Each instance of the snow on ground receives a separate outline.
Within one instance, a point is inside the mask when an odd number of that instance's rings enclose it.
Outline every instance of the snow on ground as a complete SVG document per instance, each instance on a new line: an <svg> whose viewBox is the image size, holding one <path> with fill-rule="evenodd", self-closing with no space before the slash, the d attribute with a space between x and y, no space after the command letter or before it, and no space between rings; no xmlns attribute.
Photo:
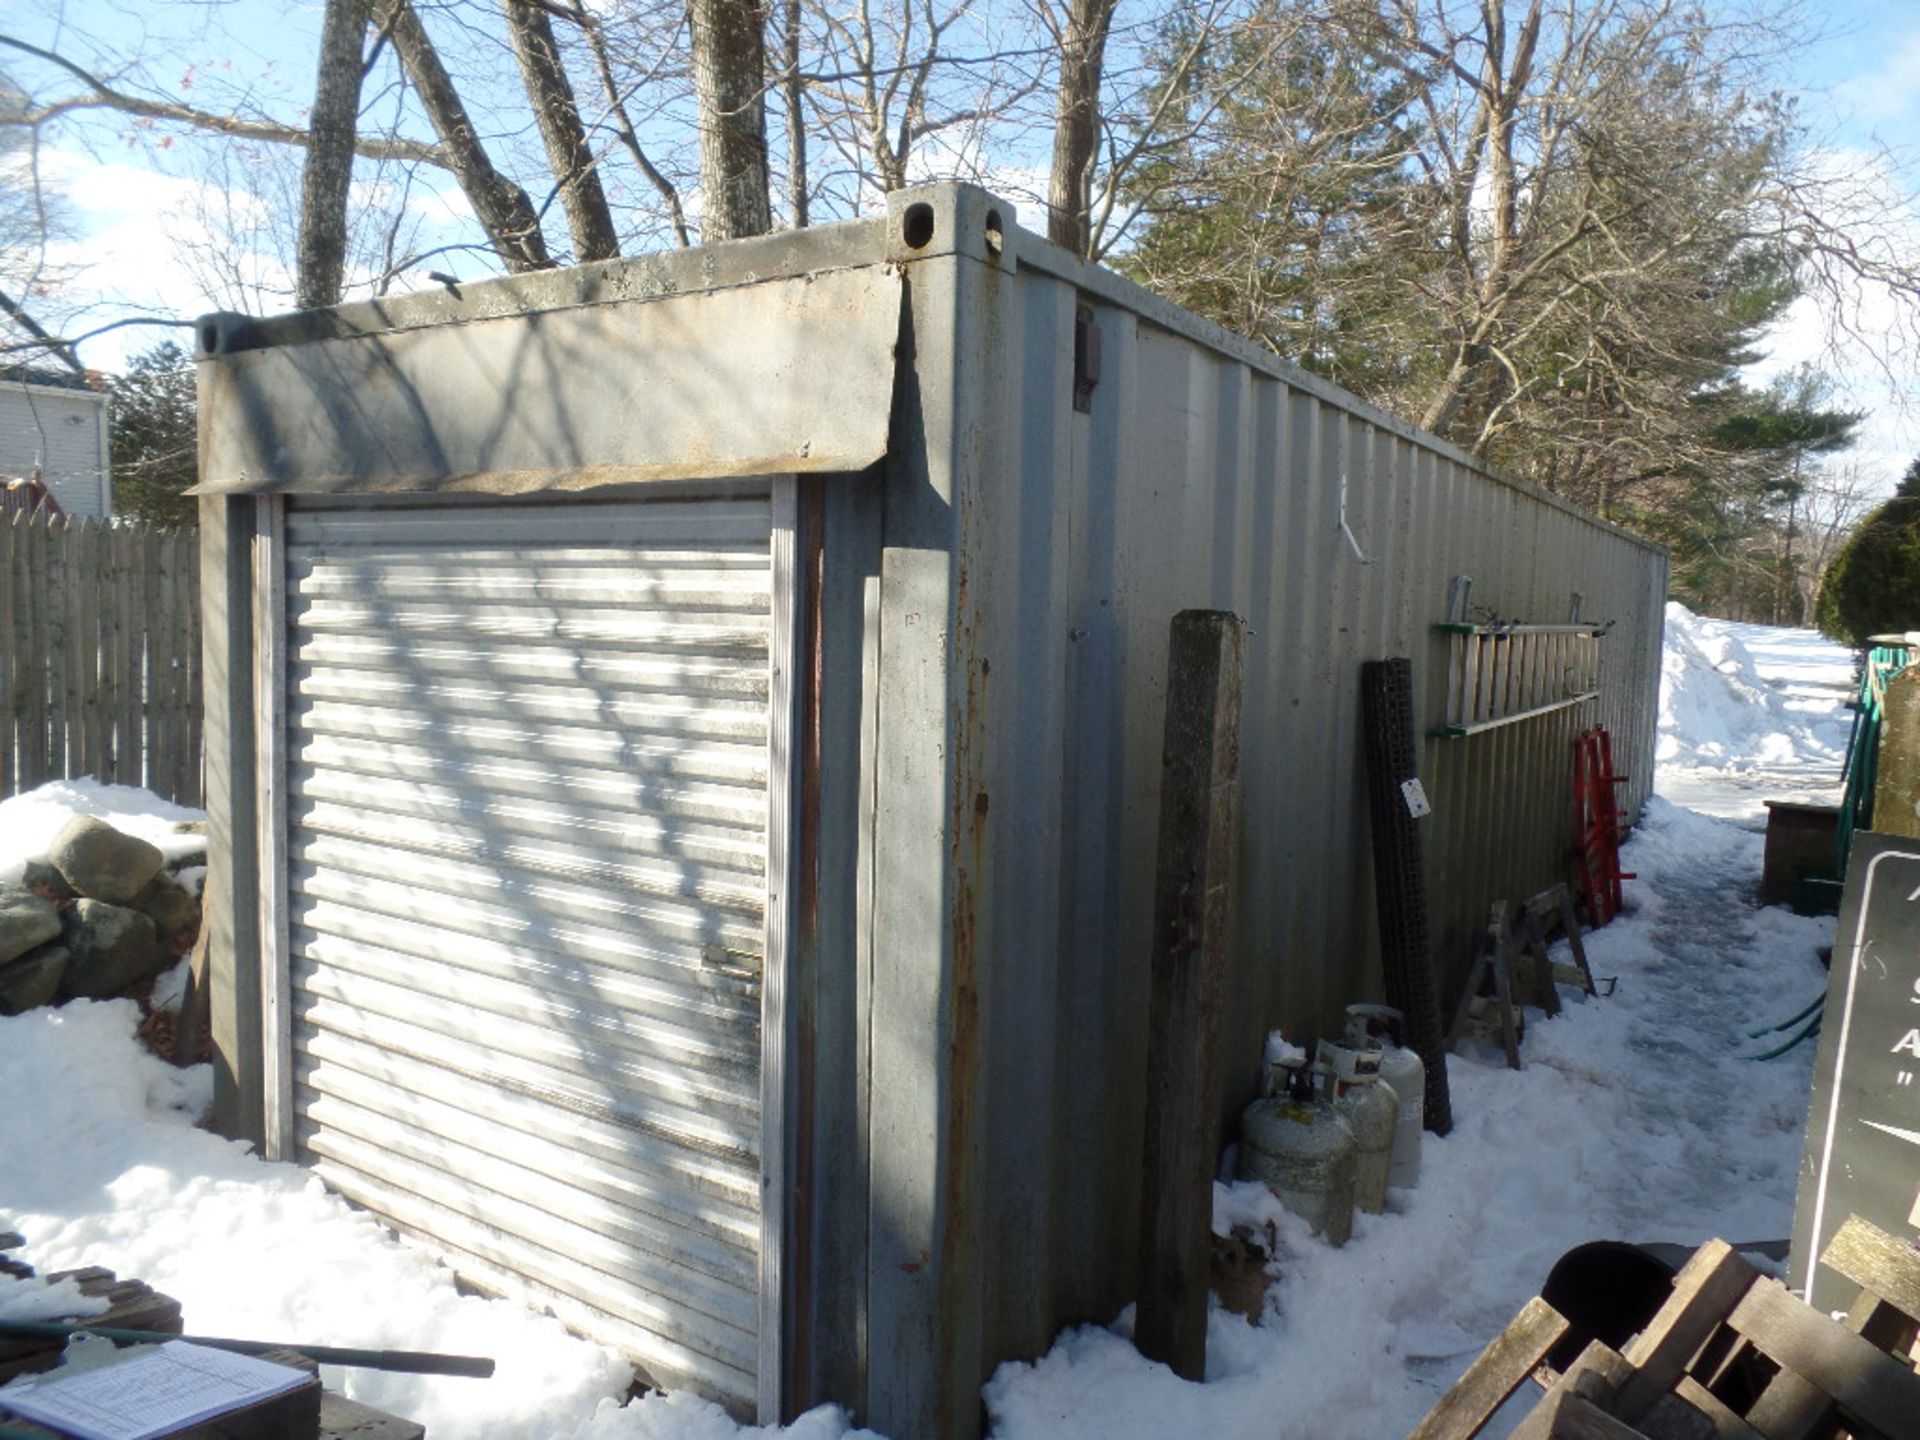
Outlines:
<svg viewBox="0 0 1920 1440"><path fill-rule="evenodd" d="M1854 694L1850 654L1808 630L1774 628L1698 617L1678 602L1668 604L1657 754L1657 788L1669 799L1709 814L1764 827L1765 799L1836 800L1852 717L1843 704Z"/></svg>
<svg viewBox="0 0 1920 1440"><path fill-rule="evenodd" d="M1811 1063L1808 1046L1772 1062L1752 1062L1745 1031L1792 1014L1825 985L1816 954L1833 924L1752 905L1760 864L1759 799L1832 787L1846 740L1850 657L1809 634L1704 620L1671 606L1656 797L1627 850L1629 913L1587 942L1596 974L1619 977L1610 999L1570 998L1565 1016L1531 1024L1518 1075L1488 1057L1450 1062L1456 1130L1444 1140L1428 1137L1419 1187L1394 1193L1387 1215L1357 1218L1354 1240L1336 1252L1280 1211L1280 1273L1262 1326L1216 1311L1209 1338L1209 1383L1196 1386L1140 1358L1127 1339L1131 1317L1066 1332L1039 1361L1003 1365L983 1392L1000 1440L1263 1434L1282 1440L1387 1440L1405 1433L1542 1282L1554 1258L1584 1240L1764 1240L1788 1233ZM582 1435L714 1440L774 1433L738 1429L714 1407L686 1397L654 1397L616 1409L626 1370L617 1358L510 1304L459 1296L446 1272L344 1205L296 1167L268 1164L191 1126L207 1095L206 1072L177 1072L134 1046L132 1002L75 1003L0 1023L0 1216L30 1237L29 1256L43 1268L101 1263L181 1298L191 1326L204 1331L494 1354L502 1370L487 1382L329 1372L352 1393L425 1422L434 1438ZM52 833L68 807L171 823L150 795L85 786L51 787L0 805L0 877ZM823 1440L848 1434L846 1416L824 1407L777 1434ZM1221 1211L1276 1211L1253 1186L1221 1191Z"/></svg>

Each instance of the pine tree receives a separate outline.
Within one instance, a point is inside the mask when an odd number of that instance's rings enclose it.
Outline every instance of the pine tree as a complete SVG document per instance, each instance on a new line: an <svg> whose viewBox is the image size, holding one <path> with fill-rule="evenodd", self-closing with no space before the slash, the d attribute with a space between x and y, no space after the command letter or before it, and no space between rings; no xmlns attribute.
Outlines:
<svg viewBox="0 0 1920 1440"><path fill-rule="evenodd" d="M1867 518L1835 558L1821 587L1815 619L1821 631L1831 638L1856 647L1864 646L1874 634L1920 631L1920 458L1914 460L1897 486L1894 497Z"/></svg>
<svg viewBox="0 0 1920 1440"><path fill-rule="evenodd" d="M113 382L110 399L115 513L161 525L191 527L197 523L197 502L183 493L197 481L197 423L195 371L190 357L171 339L134 358L124 374Z"/></svg>

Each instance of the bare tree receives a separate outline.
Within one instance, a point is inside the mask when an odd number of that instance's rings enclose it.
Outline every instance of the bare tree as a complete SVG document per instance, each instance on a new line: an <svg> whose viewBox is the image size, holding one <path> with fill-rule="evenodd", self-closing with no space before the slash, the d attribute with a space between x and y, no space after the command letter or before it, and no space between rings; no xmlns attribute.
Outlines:
<svg viewBox="0 0 1920 1440"><path fill-rule="evenodd" d="M795 228L806 228L810 222L811 203L806 105L807 81L801 70L804 41L804 8L801 0L783 0L782 27L782 68L779 80L787 136L788 156L786 183L790 224Z"/></svg>
<svg viewBox="0 0 1920 1440"><path fill-rule="evenodd" d="M50 248L71 235L64 204L42 172L39 130L19 120L30 108L30 101L0 72L0 316L0 336L7 336L6 354L44 354L71 368L79 368L78 358L47 327L58 329L65 316L50 312L49 302L67 277L64 268L50 259Z"/></svg>
<svg viewBox="0 0 1920 1440"><path fill-rule="evenodd" d="M1020 24L1002 28L981 24L975 0L857 0L850 4L815 3L813 16L818 35L812 67L802 72L806 102L805 122L839 161L838 172L824 181L843 209L855 210L876 196L943 174L979 178L982 159L996 128L1021 124L1020 103L1040 88L1051 49Z"/></svg>
<svg viewBox="0 0 1920 1440"><path fill-rule="evenodd" d="M1424 426L1485 454L1530 428L1525 420L1548 395L1591 398L1591 417L1639 407L1639 376L1677 373L1713 339L1712 306L1727 296L1727 266L1767 254L1786 261L1797 285L1839 290L1843 277L1861 277L1920 299L1919 268L1886 246L1887 231L1809 175L1791 111L1768 96L1769 65L1796 42L1791 16L1779 10L1717 14L1650 0L1597 0L1548 6L1544 0L1480 0L1464 6L1428 6L1416 0L1333 0L1333 33L1405 82L1421 119L1424 229L1442 262L1423 284L1431 319L1447 338L1444 360L1409 413ZM1638 460L1606 468L1627 479L1660 467L1655 443ZM1531 349L1550 343L1566 363L1528 364ZM1561 403L1562 418L1581 419L1581 406ZM1601 418L1610 434L1628 428Z"/></svg>
<svg viewBox="0 0 1920 1440"><path fill-rule="evenodd" d="M1879 501L1863 467L1856 461L1843 466L1823 469L1807 486L1802 500L1800 549L1794 577L1799 597L1799 613L1804 621L1813 615L1821 586L1836 554L1864 517Z"/></svg>
<svg viewBox="0 0 1920 1440"><path fill-rule="evenodd" d="M547 268L552 264L535 210L525 191L494 168L464 103L410 0L384 0L383 32L390 37L440 142L447 167L453 172L499 256L509 270L520 271Z"/></svg>
<svg viewBox="0 0 1920 1440"><path fill-rule="evenodd" d="M765 9L751 0L689 0L694 82L699 114L703 239L721 240L761 234L771 228L770 178L765 106Z"/></svg>
<svg viewBox="0 0 1920 1440"><path fill-rule="evenodd" d="M1765 327L1799 293L1849 275L1912 291L1918 267L1886 243L1894 228L1810 187L1794 113L1770 93L1768 67L1793 39L1779 12L1704 12L1651 0L1472 0L1437 6L1413 0L1330 0L1320 13L1267 2L1209 38L1196 61L1176 28L1161 45L1164 78L1141 130L1162 132L1124 187L1147 227L1124 263L1155 284L1470 450L1610 514L1686 500L1702 477L1728 472L1715 404ZM1259 32L1278 24L1284 43L1263 48Z"/></svg>
<svg viewBox="0 0 1920 1440"><path fill-rule="evenodd" d="M1107 44L1118 0L1068 0L1056 32L1059 54L1055 128L1048 186L1048 235L1053 242L1081 255L1091 254L1092 234L1089 216L1094 168L1098 155L1102 121L1101 96Z"/></svg>
<svg viewBox="0 0 1920 1440"><path fill-rule="evenodd" d="M109 110L139 119L174 124L215 135L304 147L310 143L311 133L305 126L244 113L194 106L136 91L92 71L72 59L7 34L0 34L0 47L37 60L77 83L80 89L42 100L26 102L5 122L37 131L70 114L90 110ZM402 136L357 134L354 143L355 154L366 158L415 161L454 169L454 157L440 146Z"/></svg>
<svg viewBox="0 0 1920 1440"><path fill-rule="evenodd" d="M362 51L367 19L364 0L327 0L322 26L314 103L310 115L310 137L304 166L297 276L297 303L302 309L338 305L343 293L348 228L348 203L362 82Z"/></svg>
<svg viewBox="0 0 1920 1440"><path fill-rule="evenodd" d="M607 109L608 122L635 165L666 207L675 242L683 248L691 243L683 203L677 186L664 174L641 141L629 111L626 96L615 77L613 60L602 25L588 13L582 0L570 0L570 15L581 30L589 50Z"/></svg>
<svg viewBox="0 0 1920 1440"><path fill-rule="evenodd" d="M502 0L512 44L572 235L576 260L595 261L617 257L620 251L612 215L547 10L533 0Z"/></svg>

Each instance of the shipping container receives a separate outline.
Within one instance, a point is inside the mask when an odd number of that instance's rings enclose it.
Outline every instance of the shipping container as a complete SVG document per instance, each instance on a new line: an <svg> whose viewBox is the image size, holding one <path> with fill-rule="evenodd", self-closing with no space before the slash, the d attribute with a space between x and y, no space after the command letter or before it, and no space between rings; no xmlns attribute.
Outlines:
<svg viewBox="0 0 1920 1440"><path fill-rule="evenodd" d="M1457 995L1492 903L1566 878L1573 830L1572 736L1604 723L1636 814L1651 781L1666 560L1662 550L1524 485L1017 227L1009 203L966 185L895 194L884 217L268 320L212 315L199 325L212 925L220 1120L441 1251L460 1272L622 1346L654 1378L770 1419L831 1399L896 1437L970 1437L993 1366L1042 1352L1064 1324L1111 1321L1136 1292L1151 915L1169 621L1184 607L1231 609L1247 622L1229 1014L1217 1091L1224 1118L1252 1094L1267 1029L1310 1043L1381 986L1358 709L1362 661L1410 657L1431 815L1421 822L1442 999ZM1513 622L1565 627L1521 646Z"/></svg>

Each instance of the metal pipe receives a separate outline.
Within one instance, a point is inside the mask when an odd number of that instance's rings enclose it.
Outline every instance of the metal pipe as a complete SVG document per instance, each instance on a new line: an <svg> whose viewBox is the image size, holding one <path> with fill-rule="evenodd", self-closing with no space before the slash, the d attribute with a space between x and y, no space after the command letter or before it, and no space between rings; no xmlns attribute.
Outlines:
<svg viewBox="0 0 1920 1440"><path fill-rule="evenodd" d="M66 1322L0 1321L0 1337L63 1339L74 1333L96 1335L123 1345L133 1343L161 1343L176 1340L242 1354L258 1355L277 1350L295 1352L318 1363L405 1373L490 1378L496 1369L493 1358L395 1350L383 1350L186 1335L170 1335L152 1331L119 1329Z"/></svg>

